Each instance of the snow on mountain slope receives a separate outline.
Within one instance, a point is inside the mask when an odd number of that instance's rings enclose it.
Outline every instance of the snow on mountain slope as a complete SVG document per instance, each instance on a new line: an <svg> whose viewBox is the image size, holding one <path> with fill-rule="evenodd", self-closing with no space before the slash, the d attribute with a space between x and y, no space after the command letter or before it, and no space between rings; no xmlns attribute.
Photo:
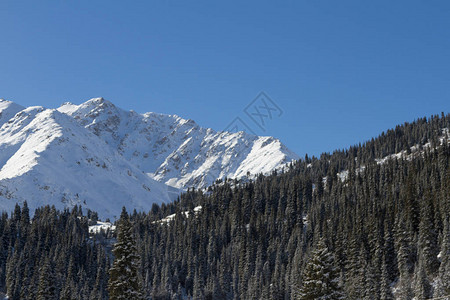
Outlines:
<svg viewBox="0 0 450 300"><path fill-rule="evenodd" d="M422 144L417 144L411 147L409 151L405 150L395 153L386 156L381 158L375 158L375 162L380 165L384 164L391 160L401 159L410 161L419 156L424 156L426 150L430 150L433 151L431 142L427 141L426 143ZM442 128L441 131L442 135L439 138L439 145L443 145L446 141L449 145L450 143L449 128ZM337 175L340 179L342 183L343 182L348 179L349 170L343 170L339 172L338 171ZM356 169L356 174L360 173L365 171L366 166L362 165Z"/></svg>
<svg viewBox="0 0 450 300"><path fill-rule="evenodd" d="M32 107L24 109L10 102L0 101L1 123L0 133L0 210L12 211L16 202L21 203L26 200L32 209L51 203L58 208L70 207L76 204L95 210L103 217L115 217L124 205L129 209L149 210L154 202L158 203L170 201L177 195L178 191L152 179L131 163L97 136L91 133L68 116L57 111L40 107ZM16 110L20 110L7 121L4 120Z"/></svg>
<svg viewBox="0 0 450 300"><path fill-rule="evenodd" d="M250 174L268 173L300 157L282 145L279 140L272 137L260 137L241 132L237 133L217 132L211 129L199 127L194 121L181 118L175 115L169 115L153 113L139 114L133 111L128 112L101 98L96 98L79 105L68 103L62 105L58 110L72 117L122 154L125 158L158 181L166 183L171 186L179 188L195 187L199 188L206 187L218 179L229 178L239 178Z"/></svg>
<svg viewBox="0 0 450 300"><path fill-rule="evenodd" d="M7 122L18 112L24 109L25 108L21 106L14 103L13 102L2 99L0 99L0 126L1 126L6 122Z"/></svg>
<svg viewBox="0 0 450 300"><path fill-rule="evenodd" d="M79 205L97 211L101 217L115 217L124 205L130 210L149 210L152 204L175 200L180 188L194 187L201 188L225 177L237 178L251 174L271 172L298 157L273 137L259 137L243 133L217 132L211 129L201 128L193 120L186 120L174 115L151 113L141 114L125 111L100 97L79 105L65 104L56 110L36 106L25 108L6 100L0 100L0 210L11 211L16 203L27 201L31 209L49 204L61 208Z"/></svg>

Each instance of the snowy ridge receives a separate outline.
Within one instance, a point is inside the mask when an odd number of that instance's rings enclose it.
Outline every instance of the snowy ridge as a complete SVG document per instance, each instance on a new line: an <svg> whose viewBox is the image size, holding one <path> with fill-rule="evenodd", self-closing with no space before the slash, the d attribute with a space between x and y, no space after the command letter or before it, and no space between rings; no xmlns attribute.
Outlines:
<svg viewBox="0 0 450 300"><path fill-rule="evenodd" d="M16 202L21 203L26 200L32 210L43 205L51 204L61 208L79 205L96 211L104 217L113 217L120 212L122 206L132 209L149 210L153 203L169 202L174 199L169 187L150 178L112 149L96 136L83 128L71 118L57 111L40 107L30 107L19 112L0 128L0 210L12 211Z"/></svg>
<svg viewBox="0 0 450 300"><path fill-rule="evenodd" d="M196 187L200 188L208 186L218 179L229 178L240 178L250 174L267 173L300 157L285 147L279 140L272 137L260 137L244 133L217 132L211 129L199 127L194 121L184 119L178 116L153 113L138 114L132 111L128 112L101 98L94 98L80 105L74 105L70 103L63 104L58 110L74 118L83 126L91 131L113 147L128 160L137 166L156 180L178 188Z"/></svg>
<svg viewBox="0 0 450 300"><path fill-rule="evenodd" d="M195 187L204 188L218 179L242 177L248 174L267 173L280 168L297 156L273 137L259 137L242 133L219 132L198 126L194 121L183 119L177 116L153 113L139 114L132 111L128 112L99 97L78 105L67 103L56 109L47 109L39 106L25 108L8 101L0 100L0 210L13 211L15 204L27 201L32 212L38 207L49 204L60 209L77 205L97 211L102 218L116 218L124 205L129 210L149 211L152 204L173 201L180 193L180 188Z"/></svg>

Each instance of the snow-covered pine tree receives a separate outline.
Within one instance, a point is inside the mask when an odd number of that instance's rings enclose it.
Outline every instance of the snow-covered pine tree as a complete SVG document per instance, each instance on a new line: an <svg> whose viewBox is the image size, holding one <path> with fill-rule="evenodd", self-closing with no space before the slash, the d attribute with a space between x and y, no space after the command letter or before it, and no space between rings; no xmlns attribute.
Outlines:
<svg viewBox="0 0 450 300"><path fill-rule="evenodd" d="M303 277L303 284L299 294L299 300L311 300L315 299L332 300L345 299L345 296L339 284L339 272L334 264L334 256L328 249L322 239L320 239L317 244L305 269Z"/></svg>
<svg viewBox="0 0 450 300"><path fill-rule="evenodd" d="M432 287L429 281L426 273L425 270L423 259L424 258L420 257L418 264L415 269L414 274L414 294L416 299L427 299L432 298Z"/></svg>
<svg viewBox="0 0 450 300"><path fill-rule="evenodd" d="M39 283L38 285L37 300L57 300L56 289L56 284L55 280L53 267L51 262L48 257L44 262L43 266L40 268Z"/></svg>
<svg viewBox="0 0 450 300"><path fill-rule="evenodd" d="M443 239L442 244L440 255L441 261L439 270L439 274L436 287L436 296L442 297L445 296L450 295L450 218L446 218L444 221Z"/></svg>
<svg viewBox="0 0 450 300"><path fill-rule="evenodd" d="M119 218L117 229L117 243L114 245L113 252L115 259L111 268L109 271L110 275L108 284L109 300L123 300L134 299L138 300L143 299L141 281L138 272L139 257L137 252L132 225L125 207L123 207L120 219Z"/></svg>

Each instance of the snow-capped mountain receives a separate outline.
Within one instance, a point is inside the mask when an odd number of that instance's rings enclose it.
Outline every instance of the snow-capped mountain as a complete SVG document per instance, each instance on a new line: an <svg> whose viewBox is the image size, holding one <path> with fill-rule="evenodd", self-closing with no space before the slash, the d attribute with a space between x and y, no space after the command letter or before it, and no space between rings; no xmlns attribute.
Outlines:
<svg viewBox="0 0 450 300"><path fill-rule="evenodd" d="M154 179L174 187L180 188L195 187L199 188L208 186L218 179L229 178L239 178L250 174L267 173L299 157L283 145L279 140L272 137L260 137L241 132L236 133L224 132L217 132L211 129L198 126L193 120L187 120L175 115L169 115L154 113L139 114L133 111L126 112L100 97L78 105L67 103L58 108L59 111L73 117L82 125L101 138L126 158Z"/></svg>
<svg viewBox="0 0 450 300"><path fill-rule="evenodd" d="M125 111L100 97L78 105L66 103L57 109L46 109L42 107L25 107L0 99L0 209L11 211L17 202L27 201L31 209L53 203L57 208L70 207L76 204L97 211L101 217L113 217L120 213L121 208L124 204L128 209L149 210L152 204L173 201L182 189L193 186L198 188L206 186L223 177L236 178L248 174L267 173L298 157L273 137L259 137L242 133L217 132L211 129L201 128L193 120L186 120L174 115L151 113L141 114Z"/></svg>
<svg viewBox="0 0 450 300"><path fill-rule="evenodd" d="M153 202L159 203L173 200L171 193L173 189L162 183L153 180L96 136L78 124L71 118L57 111L40 107L29 107L18 112L9 120L3 124L0 130L0 210L11 211L17 202L21 203L26 200L32 209L48 204L53 204L58 208L70 207L76 204L99 212L102 217L112 217L119 214L123 205L130 209L149 210ZM3 101L1 115L5 115L18 107Z"/></svg>
<svg viewBox="0 0 450 300"><path fill-rule="evenodd" d="M0 99L0 126L9 121L17 113L25 108L21 106L10 101L4 100L5 99Z"/></svg>

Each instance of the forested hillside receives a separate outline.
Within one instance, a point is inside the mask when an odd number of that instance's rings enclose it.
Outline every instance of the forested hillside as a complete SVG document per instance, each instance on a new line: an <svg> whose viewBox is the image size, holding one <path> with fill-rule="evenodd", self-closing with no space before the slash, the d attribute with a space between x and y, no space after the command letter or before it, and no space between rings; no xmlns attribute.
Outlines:
<svg viewBox="0 0 450 300"><path fill-rule="evenodd" d="M450 153L449 142L450 115L442 115L399 126L364 144L316 158L305 157L281 173L258 177L251 181L224 180L204 190L190 190L174 203L160 206L155 204L149 213L132 212L130 218L136 251L140 259L137 281L147 299L306 299L327 295L332 299L424 299L450 295ZM0 221L0 287L13 299L108 299L108 270L113 260L110 244L115 241L110 232L88 235L88 219L95 219L95 212L84 217L79 209L61 212L48 207L37 210L30 223L26 207L18 208L11 215L3 214ZM327 284L327 289L317 289L319 280ZM123 217L118 224L129 224Z"/></svg>
<svg viewBox="0 0 450 300"><path fill-rule="evenodd" d="M450 184L448 134L444 128L449 128L449 115L400 126L363 145L329 155L325 154L319 159L306 159L293 164L287 172L259 178L253 182L237 185L232 181L214 186L206 193L192 191L184 195L181 201L173 206L177 216L168 223L153 223L170 212L161 213L156 207L147 215L135 215L136 229L140 245L145 285L153 299L175 298L185 292L197 299L301 299L303 279L313 277L305 266L313 259L311 252L322 239L334 257L333 263L339 272L338 278L347 299L413 299L424 299L450 294ZM403 151L403 155L383 160L375 159ZM198 205L203 208L196 214L191 210ZM180 211L190 211L189 218Z"/></svg>
<svg viewBox="0 0 450 300"><path fill-rule="evenodd" d="M109 246L105 243L89 238L88 225L88 218L82 216L81 210L76 207L71 211L66 210L61 212L52 207L47 206L41 209L37 209L31 221L26 203L23 207L16 206L15 211L9 216L4 212L0 219L0 284L2 291L7 292L9 299L62 299L66 300L77 299L107 299L106 288L108 277L107 272L110 266Z"/></svg>

